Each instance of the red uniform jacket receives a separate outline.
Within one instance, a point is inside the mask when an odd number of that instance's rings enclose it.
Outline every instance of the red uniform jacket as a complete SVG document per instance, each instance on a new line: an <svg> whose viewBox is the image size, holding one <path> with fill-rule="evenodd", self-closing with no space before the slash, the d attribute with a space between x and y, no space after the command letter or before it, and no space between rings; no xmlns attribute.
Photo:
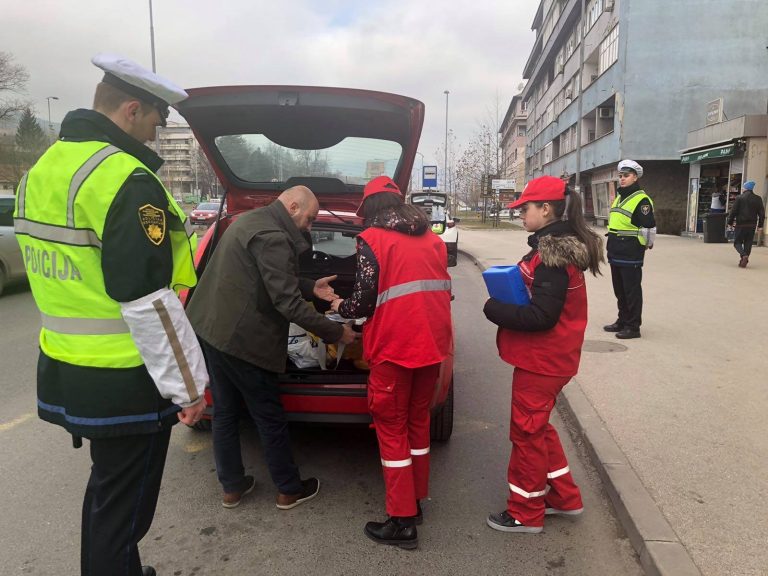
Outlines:
<svg viewBox="0 0 768 576"><path fill-rule="evenodd" d="M377 304L373 317L365 324L363 331L363 345L365 358L371 366L387 361L409 368L416 368L441 362L449 353L452 337L450 306L450 277L447 271L447 252L444 242L431 232L413 236L391 230L372 227L361 233L362 238L371 248L380 267Z"/></svg>
<svg viewBox="0 0 768 576"><path fill-rule="evenodd" d="M574 376L578 370L587 321L587 298L584 274L582 268L586 262L586 248L573 236L546 236L539 239L539 248L518 263L526 286L531 292L537 267L544 262L547 266L564 268L568 278L567 288L562 308L556 323L552 328L536 331L514 330L499 328L497 335L497 344L500 356L505 361L527 371L550 376ZM533 289L531 306L535 304L536 293Z"/></svg>

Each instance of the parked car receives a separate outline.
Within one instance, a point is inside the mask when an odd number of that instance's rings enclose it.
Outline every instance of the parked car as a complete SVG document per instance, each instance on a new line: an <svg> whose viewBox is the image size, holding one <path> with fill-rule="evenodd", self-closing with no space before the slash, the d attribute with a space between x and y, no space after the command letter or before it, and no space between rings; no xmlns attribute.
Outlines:
<svg viewBox="0 0 768 576"><path fill-rule="evenodd" d="M409 97L379 92L325 87L234 86L191 89L179 108L209 159L217 169L225 189L228 214L202 236L195 258L198 275L203 273L221 234L226 233L227 226L245 211L270 204L284 190L295 185L307 185L319 199L320 212L312 227L312 249L301 255L301 276L315 279L337 274L333 287L340 296L347 297L352 293L356 269L356 237L363 229L363 220L355 214L372 169L388 174L403 190L407 189L424 118L424 104ZM300 368L289 359L279 382L282 402L289 420L332 423L371 423L367 400L368 369L359 357L343 358L321 367ZM432 438L445 441L451 435L453 420L453 346L450 354L442 363L433 398ZM216 409L212 404L198 427L208 427ZM328 311L329 303L316 299L312 304L322 313ZM206 395L209 405L213 402L210 393Z"/></svg>
<svg viewBox="0 0 768 576"><path fill-rule="evenodd" d="M13 216L15 201L15 196L11 194L0 194L0 295L2 295L5 286L26 281L27 277L22 254L14 232Z"/></svg>
<svg viewBox="0 0 768 576"><path fill-rule="evenodd" d="M221 205L220 202L209 201L198 204L192 211L190 214L190 222L194 225L204 225L208 226L214 222L218 216ZM226 214L225 209L222 208L222 214Z"/></svg>
<svg viewBox="0 0 768 576"><path fill-rule="evenodd" d="M446 244L448 252L448 266L456 266L458 254L458 229L456 226L460 219L451 218L447 210L447 198L446 194L435 191L422 191L412 193L410 199L411 204L418 206L426 212L431 222L433 232L439 235Z"/></svg>

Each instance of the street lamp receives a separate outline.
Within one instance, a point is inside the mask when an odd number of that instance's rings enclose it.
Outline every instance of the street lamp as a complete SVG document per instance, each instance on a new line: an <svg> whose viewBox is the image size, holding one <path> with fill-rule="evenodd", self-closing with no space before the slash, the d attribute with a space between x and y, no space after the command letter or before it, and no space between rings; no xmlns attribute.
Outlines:
<svg viewBox="0 0 768 576"><path fill-rule="evenodd" d="M53 131L53 128L51 118L51 114L50 101L53 100L58 100L59 98L55 96L48 96L50 97L46 97L47 102L48 112L49 132L50 132L52 136Z"/></svg>
<svg viewBox="0 0 768 576"><path fill-rule="evenodd" d="M448 164L447 160L448 156L448 146L447 148L448 140L448 103L449 91L444 89L445 98L446 96L445 111L445 132L444 155L444 180L443 184L444 192L447 196L448 191L447 188L447 178Z"/></svg>
<svg viewBox="0 0 768 576"><path fill-rule="evenodd" d="M156 72L155 52L154 29L153 25L153 21L152 0L149 0L150 29L151 47L152 71Z"/></svg>
<svg viewBox="0 0 768 576"><path fill-rule="evenodd" d="M421 173L419 179L419 189L423 191L423 177L424 161L424 157L423 153L417 151L416 154L417 154L422 157L421 158Z"/></svg>

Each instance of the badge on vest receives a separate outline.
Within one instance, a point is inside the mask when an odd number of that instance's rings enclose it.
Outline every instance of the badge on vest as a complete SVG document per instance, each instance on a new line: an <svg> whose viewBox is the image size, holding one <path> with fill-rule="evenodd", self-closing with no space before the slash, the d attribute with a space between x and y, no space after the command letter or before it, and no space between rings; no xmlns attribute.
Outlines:
<svg viewBox="0 0 768 576"><path fill-rule="evenodd" d="M164 211L149 204L139 207L138 213L141 225L150 241L156 245L160 245L165 237L166 227L166 220Z"/></svg>
<svg viewBox="0 0 768 576"><path fill-rule="evenodd" d="M641 207L641 211L643 215L649 215L651 210L651 206L647 204L642 206Z"/></svg>

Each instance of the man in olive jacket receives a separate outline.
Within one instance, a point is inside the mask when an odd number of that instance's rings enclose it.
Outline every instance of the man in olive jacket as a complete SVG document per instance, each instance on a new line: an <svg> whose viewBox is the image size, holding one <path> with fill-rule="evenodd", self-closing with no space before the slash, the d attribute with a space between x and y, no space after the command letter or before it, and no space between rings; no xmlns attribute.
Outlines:
<svg viewBox="0 0 768 576"><path fill-rule="evenodd" d="M319 490L319 481L314 477L302 481L292 455L287 423L279 395L277 374L285 370L290 321L330 342L353 342L355 334L350 327L328 320L307 303L313 296L330 301L337 297L328 283L336 277L322 278L316 281L299 278L299 255L310 247L301 232L308 232L319 210L318 200L307 187L297 186L284 191L273 204L243 214L225 231L209 262L187 309L189 320L201 340L211 378L215 415L213 422L213 442L218 477L224 491L222 505L227 508L237 507L242 497L254 488L254 477L244 475L238 426L240 409L243 401L257 426L271 477L278 490L277 508L289 509L315 496Z"/></svg>

